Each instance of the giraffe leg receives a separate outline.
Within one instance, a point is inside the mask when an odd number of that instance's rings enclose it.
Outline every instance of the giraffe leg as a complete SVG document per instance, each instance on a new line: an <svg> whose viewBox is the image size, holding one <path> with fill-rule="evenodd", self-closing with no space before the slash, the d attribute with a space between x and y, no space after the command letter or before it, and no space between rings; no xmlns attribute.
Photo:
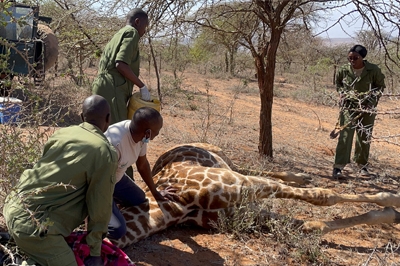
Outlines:
<svg viewBox="0 0 400 266"><path fill-rule="evenodd" d="M304 223L302 228L305 232L318 230L323 233L327 233L331 232L335 230L347 228L362 224L375 225L385 223L389 224L396 223L400 223L400 213L390 207L386 207L382 210L375 210L358 216L341 219L333 221L309 221Z"/></svg>
<svg viewBox="0 0 400 266"><path fill-rule="evenodd" d="M316 188L296 188L282 184L272 180L257 176L245 176L233 171L227 169L194 167L191 169L190 176L192 177L197 173L201 173L201 176L207 175L207 182L203 183L196 189L191 189L191 191L186 191L181 196L185 197L185 202L192 202L196 199L199 199L198 206L203 209L209 209L233 207L244 198L242 193L245 189L250 196L248 200L252 201L256 199L279 198L294 199L302 200L317 206L331 206L339 203L350 202L367 202L374 203L383 207L400 207L400 194L395 194L387 192L382 192L375 194L344 194L338 193L330 189ZM182 186L186 188L187 184Z"/></svg>
<svg viewBox="0 0 400 266"><path fill-rule="evenodd" d="M244 169L237 167L232 170L239 172L241 174L245 175L264 176L279 179L289 184L294 183L298 185L303 185L310 184L312 180L311 176L307 174L303 173L299 173L295 174L290 172L277 172L261 171L257 171L249 169Z"/></svg>
<svg viewBox="0 0 400 266"><path fill-rule="evenodd" d="M292 182L296 183L300 185L310 184L312 179L308 174L302 173L298 173L296 174L288 172L264 172L261 174L266 175L275 178L281 179L282 181L290 183Z"/></svg>

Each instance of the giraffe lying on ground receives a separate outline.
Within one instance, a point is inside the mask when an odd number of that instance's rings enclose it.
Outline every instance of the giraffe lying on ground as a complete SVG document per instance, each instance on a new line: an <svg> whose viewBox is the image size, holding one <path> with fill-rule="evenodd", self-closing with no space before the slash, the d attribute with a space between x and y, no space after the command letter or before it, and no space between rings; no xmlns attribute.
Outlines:
<svg viewBox="0 0 400 266"><path fill-rule="evenodd" d="M175 201L156 202L150 191L146 193L148 201L138 206L125 208L121 210L127 222L127 232L124 237L114 242L120 248L124 247L165 229L170 226L187 222L193 222L198 225L206 228L210 228L210 221L217 221L218 211L227 211L235 207L242 199L242 191L247 188L250 192L249 201L258 199L277 198L299 199L320 206L328 206L344 202L371 202L386 207L383 211L374 211L355 217L332 221L310 221L303 224L303 230L320 230L324 233L361 224L400 223L400 213L390 207L400 207L400 195L388 193L378 193L374 195L359 194L361 195L339 194L329 189L317 188L295 188L264 177L243 175L233 170L231 162L219 147L208 144L195 143L177 146L162 154L155 164L152 171L156 185L161 189L171 186L177 189L177 194L180 198ZM283 172L277 173L270 172L268 176L289 181L305 182L306 177L302 175Z"/></svg>

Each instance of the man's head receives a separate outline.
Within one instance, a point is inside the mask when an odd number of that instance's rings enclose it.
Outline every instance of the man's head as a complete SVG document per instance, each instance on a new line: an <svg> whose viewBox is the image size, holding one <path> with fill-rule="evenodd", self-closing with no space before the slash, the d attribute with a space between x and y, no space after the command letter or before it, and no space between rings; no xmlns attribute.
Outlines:
<svg viewBox="0 0 400 266"><path fill-rule="evenodd" d="M89 123L98 127L104 132L106 131L110 123L110 107L106 100L101 96L97 95L93 95L86 98L83 103L81 117L83 121Z"/></svg>
<svg viewBox="0 0 400 266"><path fill-rule="evenodd" d="M367 54L367 50L364 46L360 45L356 45L351 48L350 49L348 53L348 59L350 63L354 69L360 69L364 67L364 64L363 59Z"/></svg>
<svg viewBox="0 0 400 266"><path fill-rule="evenodd" d="M351 49L350 47L349 53L352 52L356 53L362 57L363 58L365 58L367 54L367 50L364 46L360 45L356 44L358 45L354 45Z"/></svg>
<svg viewBox="0 0 400 266"><path fill-rule="evenodd" d="M149 107L143 107L136 110L131 121L130 126L130 130L132 137L135 142L138 142L144 139L153 140L159 133L163 125L163 119L159 112L153 108Z"/></svg>
<svg viewBox="0 0 400 266"><path fill-rule="evenodd" d="M147 26L148 26L149 22L148 16L146 12L139 8L135 8L128 13L127 18L126 24L136 28L139 33L140 38L141 37L145 34Z"/></svg>

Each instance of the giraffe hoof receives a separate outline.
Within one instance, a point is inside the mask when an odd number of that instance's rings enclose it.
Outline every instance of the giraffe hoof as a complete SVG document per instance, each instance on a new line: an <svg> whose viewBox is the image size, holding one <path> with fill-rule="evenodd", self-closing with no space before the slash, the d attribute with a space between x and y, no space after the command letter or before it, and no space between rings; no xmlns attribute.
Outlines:
<svg viewBox="0 0 400 266"><path fill-rule="evenodd" d="M311 183L312 179L310 175L303 173L297 173L299 174L295 174L295 180L290 180L293 182L295 182L301 185L306 185Z"/></svg>

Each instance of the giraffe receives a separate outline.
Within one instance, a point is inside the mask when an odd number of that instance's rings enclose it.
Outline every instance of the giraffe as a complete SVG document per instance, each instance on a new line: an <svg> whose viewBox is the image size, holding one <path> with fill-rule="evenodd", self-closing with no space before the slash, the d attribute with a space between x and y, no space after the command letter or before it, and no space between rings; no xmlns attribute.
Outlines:
<svg viewBox="0 0 400 266"><path fill-rule="evenodd" d="M147 201L140 205L120 209L127 222L127 232L125 236L112 242L120 248L125 247L176 224L190 222L206 228L210 228L210 221L217 221L219 211L231 211L243 198L242 192L244 188L250 191L249 201L259 199L276 198L299 199L318 206L330 206L338 203L349 202L371 202L386 207L381 211L373 211L359 216L333 221L307 221L302 225L304 231L319 230L324 233L361 224L400 223L400 214L391 207L400 207L400 195L383 192L372 195L362 194L358 195L348 194L340 194L328 189L318 188L301 188L289 186L277 181L263 177L243 175L236 171L232 163L219 147L202 143L180 145L172 148L160 156L153 167L152 172L156 186L161 189L171 186L177 189L178 200L157 202L149 191L146 192ZM272 173L268 176L285 180L294 180L304 183L306 178L302 175L283 172Z"/></svg>

